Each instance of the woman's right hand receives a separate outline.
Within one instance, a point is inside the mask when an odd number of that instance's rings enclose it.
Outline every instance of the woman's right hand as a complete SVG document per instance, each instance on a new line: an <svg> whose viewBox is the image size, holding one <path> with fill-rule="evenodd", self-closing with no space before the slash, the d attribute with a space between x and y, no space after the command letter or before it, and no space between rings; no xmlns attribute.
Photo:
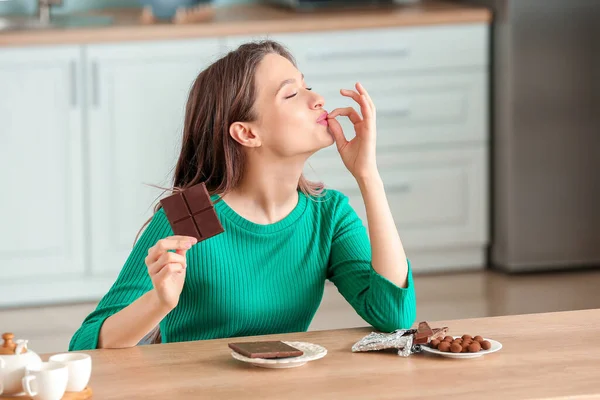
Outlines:
<svg viewBox="0 0 600 400"><path fill-rule="evenodd" d="M185 236L171 236L160 240L149 250L145 262L155 290L161 305L171 310L177 306L186 276L186 252L197 242L196 238ZM175 250L175 252L168 251Z"/></svg>

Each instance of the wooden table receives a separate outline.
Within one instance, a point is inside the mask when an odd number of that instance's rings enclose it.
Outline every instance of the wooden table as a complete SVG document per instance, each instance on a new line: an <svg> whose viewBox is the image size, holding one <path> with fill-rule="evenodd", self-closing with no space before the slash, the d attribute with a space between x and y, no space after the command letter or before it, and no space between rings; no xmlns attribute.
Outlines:
<svg viewBox="0 0 600 400"><path fill-rule="evenodd" d="M517 399L600 398L600 310L593 310L434 322L433 327L448 326L451 334L478 334L501 341L503 349L499 352L472 360L455 360L422 354L404 358L392 353L351 353L351 346L372 329L354 329L267 336L259 338L307 341L324 345L329 354L323 359L292 369L262 369L234 360L227 345L231 339L144 346L121 350L98 350L89 352L93 358L93 372L90 384L96 399L180 399L195 398L218 399L277 398L286 399L396 399L435 398L488 399L492 398Z"/></svg>

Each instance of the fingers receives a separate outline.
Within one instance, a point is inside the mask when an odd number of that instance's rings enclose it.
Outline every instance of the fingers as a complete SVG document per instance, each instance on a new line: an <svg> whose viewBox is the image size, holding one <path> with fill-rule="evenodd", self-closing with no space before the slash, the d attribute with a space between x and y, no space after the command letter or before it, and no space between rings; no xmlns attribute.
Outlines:
<svg viewBox="0 0 600 400"><path fill-rule="evenodd" d="M343 96L350 97L360 105L361 109L362 118L360 120L375 117L375 107L373 102L370 96L362 84L357 82L355 86L357 91L345 89L341 89L340 92ZM359 121L355 116L354 119L350 118L353 124ZM339 115L346 115L339 112L332 117ZM344 109L349 109L352 107L348 107ZM336 110L332 111L333 114ZM355 114L358 116L358 113Z"/></svg>
<svg viewBox="0 0 600 400"><path fill-rule="evenodd" d="M355 101L360 104L360 94L353 90L343 89L341 89L340 92L343 96L350 97Z"/></svg>
<svg viewBox="0 0 600 400"><path fill-rule="evenodd" d="M161 255L170 250L188 250L193 245L197 243L197 239L192 237L184 236L172 236L160 240L152 247L148 250L148 254L145 261L148 266L154 263Z"/></svg>
<svg viewBox="0 0 600 400"><path fill-rule="evenodd" d="M182 268L186 268L186 263L187 263L184 250L178 250L176 253L172 252L166 252L161 255L156 262L153 263L148 266L148 271L151 277L152 276L160 272L163 268L167 266L176 264L181 266Z"/></svg>
<svg viewBox="0 0 600 400"><path fill-rule="evenodd" d="M364 87L361 83L357 82L355 86L356 86L357 91L362 95L364 95L370 108L373 115L375 114L375 106L370 96Z"/></svg>
<svg viewBox="0 0 600 400"><path fill-rule="evenodd" d="M335 117L340 116L347 116L353 124L356 124L362 121L362 118L358 113L353 107L345 107L343 108L339 108L335 109L328 114L328 118L334 119Z"/></svg>
<svg viewBox="0 0 600 400"><path fill-rule="evenodd" d="M342 149L348 142L343 132L343 130L339 122L333 118L328 118L328 122L329 130L334 138L338 151Z"/></svg>
<svg viewBox="0 0 600 400"><path fill-rule="evenodd" d="M155 278L157 282L160 282L166 279L169 275L179 273L185 273L185 268L182 267L181 264L176 263L174 264L168 264L166 265L157 273Z"/></svg>

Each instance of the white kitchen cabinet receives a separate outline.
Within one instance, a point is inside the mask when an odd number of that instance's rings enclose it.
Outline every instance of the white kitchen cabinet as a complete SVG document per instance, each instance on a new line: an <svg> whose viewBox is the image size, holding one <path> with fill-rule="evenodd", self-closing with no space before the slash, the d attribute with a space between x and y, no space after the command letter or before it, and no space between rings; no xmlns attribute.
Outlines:
<svg viewBox="0 0 600 400"><path fill-rule="evenodd" d="M360 81L368 91L376 107L377 115L378 151L385 152L412 146L430 147L435 144L448 145L463 143L485 143L488 139L486 126L488 121L487 100L487 73L482 70L467 72L455 72L439 71L409 76L397 74L383 76L369 71L364 71L353 78L333 78L318 76L306 83L325 98L325 110L331 111L335 108L352 106L360 113L360 106L352 99L342 96L339 92L341 88L353 89L356 79ZM345 116L338 119L349 139L354 133L350 122Z"/></svg>
<svg viewBox="0 0 600 400"><path fill-rule="evenodd" d="M205 66L219 55L219 41L215 39L198 40L100 45L89 45L86 49L89 115L89 134L88 149L90 172L88 184L90 209L91 269L95 275L104 274L115 276L122 267L132 248L136 234L153 212L153 207L162 191L148 185L170 186L172 174L179 152L188 93L195 78Z"/></svg>
<svg viewBox="0 0 600 400"><path fill-rule="evenodd" d="M299 69L308 77L327 75L335 77L346 75L355 76L367 72L387 73L396 71L411 72L424 72L428 70L453 69L471 69L475 67L485 67L488 63L487 51L489 28L486 24L455 24L447 25L344 30L319 32L266 34L227 37L225 44L228 49L232 49L244 42L251 40L270 39L280 42L290 50L297 62Z"/></svg>
<svg viewBox="0 0 600 400"><path fill-rule="evenodd" d="M84 276L86 269L85 260L82 133L83 97L81 49L75 46L1 49L0 57L0 183L2 194L0 198L0 306L39 294L34 285ZM53 288L46 284L46 294L51 297ZM18 284L21 288L11 292Z"/></svg>

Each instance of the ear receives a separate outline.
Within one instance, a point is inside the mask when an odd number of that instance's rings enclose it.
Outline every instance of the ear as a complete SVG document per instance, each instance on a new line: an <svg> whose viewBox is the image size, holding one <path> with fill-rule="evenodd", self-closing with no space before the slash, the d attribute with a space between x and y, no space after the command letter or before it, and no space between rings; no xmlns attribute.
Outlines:
<svg viewBox="0 0 600 400"><path fill-rule="evenodd" d="M229 132L230 136L236 141L242 145L248 147L261 147L261 141L259 137L254 133L252 128L249 123L235 122L230 125Z"/></svg>

